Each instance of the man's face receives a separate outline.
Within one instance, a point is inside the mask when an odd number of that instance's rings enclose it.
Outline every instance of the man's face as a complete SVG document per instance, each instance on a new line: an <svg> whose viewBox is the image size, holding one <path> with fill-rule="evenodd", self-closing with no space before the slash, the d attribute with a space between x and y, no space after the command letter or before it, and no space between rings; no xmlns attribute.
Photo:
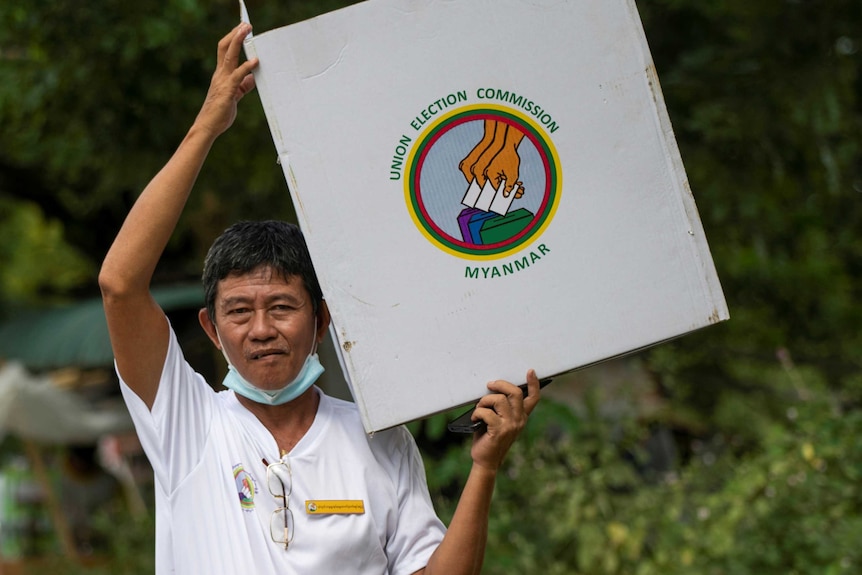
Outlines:
<svg viewBox="0 0 862 575"><path fill-rule="evenodd" d="M262 266L244 274L231 274L218 283L215 304L215 325L226 355L237 370L248 381L263 390L279 389L294 379L314 346L322 337L325 326L318 326L315 340L315 325L317 321L310 296L299 276L282 277L267 266Z"/></svg>

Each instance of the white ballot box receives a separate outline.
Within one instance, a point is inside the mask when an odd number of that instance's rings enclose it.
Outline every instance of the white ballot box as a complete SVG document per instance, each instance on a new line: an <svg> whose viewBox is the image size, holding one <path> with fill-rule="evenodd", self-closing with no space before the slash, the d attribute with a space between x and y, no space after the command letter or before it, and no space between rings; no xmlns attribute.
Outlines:
<svg viewBox="0 0 862 575"><path fill-rule="evenodd" d="M248 37L245 52L260 59L256 81L280 161L333 318L333 331L345 375L369 433L471 402L487 392L486 383L497 378L523 384L529 367L548 377L647 347L729 318L728 311L679 154L635 3L629 0L371 0L300 23Z"/></svg>

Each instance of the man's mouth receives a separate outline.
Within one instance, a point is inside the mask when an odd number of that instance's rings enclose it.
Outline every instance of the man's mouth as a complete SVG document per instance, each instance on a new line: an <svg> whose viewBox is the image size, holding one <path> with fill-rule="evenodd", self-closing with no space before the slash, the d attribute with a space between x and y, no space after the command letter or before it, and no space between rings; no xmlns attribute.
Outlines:
<svg viewBox="0 0 862 575"><path fill-rule="evenodd" d="M278 349L267 349L263 350L260 350L253 353L248 357L253 360L257 360L276 355L284 355L285 351Z"/></svg>

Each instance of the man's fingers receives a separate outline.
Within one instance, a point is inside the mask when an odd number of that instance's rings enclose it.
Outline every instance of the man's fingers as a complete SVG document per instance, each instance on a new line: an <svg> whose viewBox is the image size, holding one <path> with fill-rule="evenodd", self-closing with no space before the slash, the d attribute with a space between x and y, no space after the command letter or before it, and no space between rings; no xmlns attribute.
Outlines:
<svg viewBox="0 0 862 575"><path fill-rule="evenodd" d="M488 388L492 393L482 397L478 403L477 407L487 408L494 412L501 419L508 420L517 418L519 412L523 412L523 393L520 388L508 382L501 380L489 382ZM486 423L492 423L486 420Z"/></svg>
<svg viewBox="0 0 862 575"><path fill-rule="evenodd" d="M239 25L238 25L219 40L218 45L218 53L221 59L226 52L231 40L237 32Z"/></svg>
<svg viewBox="0 0 862 575"><path fill-rule="evenodd" d="M489 409L504 418L511 416L512 410L512 401L517 401L520 395L523 402L521 390L515 386L516 392L511 396L500 392L483 396L478 403L477 407Z"/></svg>
<svg viewBox="0 0 862 575"><path fill-rule="evenodd" d="M488 391L494 392L480 399L478 405L492 409L505 417L515 411L522 409L528 415L532 412L539 400L541 384L535 370L531 369L527 373L527 394L525 398L522 388L502 380L493 381L488 384Z"/></svg>
<svg viewBox="0 0 862 575"><path fill-rule="evenodd" d="M490 381L487 386L489 390L495 393L504 395L510 398L523 398L523 391L518 386L503 380Z"/></svg>
<svg viewBox="0 0 862 575"><path fill-rule="evenodd" d="M526 398L524 398L524 410L529 415L538 403L540 396L540 383L535 370L531 369L527 373L527 379L528 393Z"/></svg>
<svg viewBox="0 0 862 575"><path fill-rule="evenodd" d="M241 23L233 30L233 34L229 39L224 55L224 61L228 66L233 67L237 65L239 59L239 55L244 39L251 30L251 26L246 23Z"/></svg>
<svg viewBox="0 0 862 575"><path fill-rule="evenodd" d="M471 417L472 421L483 421L487 426L499 424L501 417L493 408L484 406L477 405Z"/></svg>
<svg viewBox="0 0 862 575"><path fill-rule="evenodd" d="M239 63L240 52L244 40L251 30L251 26L246 23L240 23L219 41L218 54L219 59L213 81L215 85L221 84L236 102L255 87L255 82L252 72L259 64L256 58Z"/></svg>
<svg viewBox="0 0 862 575"><path fill-rule="evenodd" d="M248 25L244 23L240 23L224 36L218 43L218 49L217 53L219 62L225 60L228 50L236 36L239 35L243 27ZM243 39L246 34L242 34Z"/></svg>
<svg viewBox="0 0 862 575"><path fill-rule="evenodd" d="M252 74L248 74L241 82L238 88L238 99L254 89L255 85L255 79Z"/></svg>

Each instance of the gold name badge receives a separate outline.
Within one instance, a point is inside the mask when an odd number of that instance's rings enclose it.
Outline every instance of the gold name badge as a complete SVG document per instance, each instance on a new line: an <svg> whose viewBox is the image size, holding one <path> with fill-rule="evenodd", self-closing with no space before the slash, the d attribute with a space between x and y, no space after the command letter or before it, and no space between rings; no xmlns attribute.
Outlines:
<svg viewBox="0 0 862 575"><path fill-rule="evenodd" d="M365 514L364 501L360 500L306 500L305 503L306 514L311 515L342 514Z"/></svg>

